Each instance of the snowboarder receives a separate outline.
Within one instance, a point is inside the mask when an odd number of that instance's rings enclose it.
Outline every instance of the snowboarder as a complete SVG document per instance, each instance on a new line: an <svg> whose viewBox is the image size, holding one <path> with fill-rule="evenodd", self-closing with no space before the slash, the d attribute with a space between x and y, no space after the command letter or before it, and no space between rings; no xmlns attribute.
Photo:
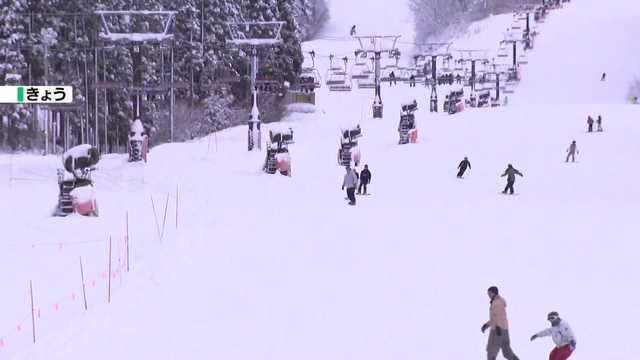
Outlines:
<svg viewBox="0 0 640 360"><path fill-rule="evenodd" d="M510 194L514 194L514 191L513 186L515 182L515 176L516 174L522 177L523 177L523 174L521 173L510 164L508 164L508 167L505 172L501 177L508 176L507 183L506 187L502 193L506 194L508 189L510 192Z"/></svg>
<svg viewBox="0 0 640 360"><path fill-rule="evenodd" d="M567 150L568 153L565 162L568 162L570 156L572 158L572 162L575 162L575 157L576 151L578 155L579 153L579 151L577 149L576 141L574 140L570 145L570 146Z"/></svg>
<svg viewBox="0 0 640 360"><path fill-rule="evenodd" d="M357 26L353 25L350 30L350 36L355 36L356 34L356 27Z"/></svg>
<svg viewBox="0 0 640 360"><path fill-rule="evenodd" d="M463 161L461 161L458 167L459 171L457 174L457 178L462 178L463 175L467 168L471 169L471 165L466 156Z"/></svg>
<svg viewBox="0 0 640 360"><path fill-rule="evenodd" d="M605 81L606 73L603 73L602 76L601 81Z"/></svg>
<svg viewBox="0 0 640 360"><path fill-rule="evenodd" d="M360 174L360 184L358 188L357 194L361 194L361 191L364 186L364 193L366 196L367 192L367 185L370 184L371 178L371 174L368 165L364 165L364 169Z"/></svg>
<svg viewBox="0 0 640 360"><path fill-rule="evenodd" d="M487 360L496 360L499 351L502 350L502 355L508 360L519 360L511 348L510 344L507 315L506 310L507 305L505 299L500 296L497 286L491 286L487 291L490 301L490 320L484 324L481 329L483 333L490 328L490 332L486 349L487 353Z"/></svg>
<svg viewBox="0 0 640 360"><path fill-rule="evenodd" d="M597 130L598 132L602 132L603 131L601 126L602 120L601 116L599 115L596 121L597 126Z"/></svg>
<svg viewBox="0 0 640 360"><path fill-rule="evenodd" d="M342 189L347 188L347 196L350 201L348 205L356 205L355 191L357 182L358 180L354 170L352 170L350 166L346 166L346 173L343 180Z"/></svg>
<svg viewBox="0 0 640 360"><path fill-rule="evenodd" d="M566 321L560 318L558 312L552 311L547 315L547 320L551 322L551 327L541 331L532 336L530 340L532 341L540 337L551 336L556 346L551 352L549 356L549 360L567 360L576 347L576 343L575 336L572 329Z"/></svg>
<svg viewBox="0 0 640 360"><path fill-rule="evenodd" d="M588 132L592 132L593 130L593 125L594 121L589 115L588 117L588 121L587 119L588 127Z"/></svg>

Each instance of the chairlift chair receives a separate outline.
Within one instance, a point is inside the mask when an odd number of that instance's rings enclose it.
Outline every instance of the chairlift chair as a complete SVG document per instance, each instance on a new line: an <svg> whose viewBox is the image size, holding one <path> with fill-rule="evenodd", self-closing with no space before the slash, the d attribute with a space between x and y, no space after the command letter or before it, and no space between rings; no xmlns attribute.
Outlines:
<svg viewBox="0 0 640 360"><path fill-rule="evenodd" d="M372 72L369 67L366 63L362 62L363 63L354 63L351 68L351 78L354 79L365 79L369 78L372 73Z"/></svg>
<svg viewBox="0 0 640 360"><path fill-rule="evenodd" d="M524 54L522 54L518 56L517 63L520 65L526 64L528 63L528 59L526 55Z"/></svg>
<svg viewBox="0 0 640 360"><path fill-rule="evenodd" d="M503 45L502 44L497 53L498 58L499 57L503 57L501 58L507 57L509 56L509 52L507 47Z"/></svg>
<svg viewBox="0 0 640 360"><path fill-rule="evenodd" d="M509 82L505 83L505 88L504 86L503 92L507 94L511 94L515 92L515 83L513 82Z"/></svg>
<svg viewBox="0 0 640 360"><path fill-rule="evenodd" d="M313 68L306 68L302 69L302 71L300 75L300 78L313 78L314 84L314 88L320 88L322 83L322 79L318 70L317 69L312 67Z"/></svg>
<svg viewBox="0 0 640 360"><path fill-rule="evenodd" d="M526 21L527 17L527 13L524 13L520 12L519 14L518 12L517 19L519 20Z"/></svg>
<svg viewBox="0 0 640 360"><path fill-rule="evenodd" d="M358 88L361 89L373 89L376 87L375 78L371 77L370 78L358 79L357 84Z"/></svg>
<svg viewBox="0 0 640 360"><path fill-rule="evenodd" d="M518 20L514 20L511 24L511 28L514 29L521 29L521 25L519 21Z"/></svg>

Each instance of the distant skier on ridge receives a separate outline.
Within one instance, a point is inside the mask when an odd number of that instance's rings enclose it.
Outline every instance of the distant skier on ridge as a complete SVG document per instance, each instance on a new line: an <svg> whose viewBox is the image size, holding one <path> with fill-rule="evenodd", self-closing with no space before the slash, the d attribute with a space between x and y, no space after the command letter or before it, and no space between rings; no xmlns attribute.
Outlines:
<svg viewBox="0 0 640 360"><path fill-rule="evenodd" d="M462 178L463 175L467 168L471 169L471 165L466 156L460 163L458 167L459 171L457 174L457 178Z"/></svg>
<svg viewBox="0 0 640 360"><path fill-rule="evenodd" d="M575 350L576 346L575 334L567 322L559 317L558 312L552 311L547 315L547 320L551 322L551 327L539 332L532 336L530 340L532 341L540 337L551 336L556 346L551 352L549 356L549 360L566 360L572 353Z"/></svg>
<svg viewBox="0 0 640 360"><path fill-rule="evenodd" d="M514 193L514 189L513 186L515 182L515 176L516 174L522 177L523 177L523 174L521 173L510 164L508 164L508 167L505 172L501 177L508 176L507 180L507 184L503 192L501 193L506 194L508 189L509 190L511 195L515 194Z"/></svg>

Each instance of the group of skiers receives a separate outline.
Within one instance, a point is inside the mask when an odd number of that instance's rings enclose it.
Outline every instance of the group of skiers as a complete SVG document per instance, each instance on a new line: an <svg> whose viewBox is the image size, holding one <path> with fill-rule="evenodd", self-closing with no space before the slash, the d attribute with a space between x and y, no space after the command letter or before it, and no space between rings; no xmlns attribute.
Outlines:
<svg viewBox="0 0 640 360"><path fill-rule="evenodd" d="M515 182L515 175L519 175L519 176L523 177L523 174L516 169L510 164L508 164L507 168L503 174L501 175L502 177L507 176L507 185L501 193L506 194L509 190L510 194L514 194L514 190L513 186ZM471 169L471 165L467 157L465 157L458 166L459 170L457 174L457 178L462 178L467 168Z"/></svg>
<svg viewBox="0 0 640 360"><path fill-rule="evenodd" d="M594 120L591 116L588 116L587 122L588 126L588 132L593 132L593 128ZM603 131L602 128L601 123L602 125L602 116L601 118L600 114L595 122L597 125L597 130L598 132L602 132Z"/></svg>
<svg viewBox="0 0 640 360"><path fill-rule="evenodd" d="M358 195L362 194L362 190L364 190L364 195L367 195L367 186L371 181L371 173L367 165L365 165L364 168L360 174L358 174L355 168L351 168L351 166L346 166L346 173L344 177L342 186L342 190L344 190L346 186L347 198L345 199L349 200L349 205L356 205L356 201L355 192L357 187L357 193Z"/></svg>
<svg viewBox="0 0 640 360"><path fill-rule="evenodd" d="M490 301L490 319L480 328L483 333L488 329L490 329L486 350L487 352L487 360L496 360L499 351L502 350L502 355L508 360L519 360L518 356L515 354L510 345L509 330L509 325L506 312L506 302L504 298L499 295L499 289L495 286L490 286L487 291ZM530 339L532 341L538 338L542 337L551 336L556 346L550 353L549 360L567 360L576 347L576 338L572 329L566 321L561 319L557 311L553 311L547 314L547 320L551 323L550 327L534 334Z"/></svg>

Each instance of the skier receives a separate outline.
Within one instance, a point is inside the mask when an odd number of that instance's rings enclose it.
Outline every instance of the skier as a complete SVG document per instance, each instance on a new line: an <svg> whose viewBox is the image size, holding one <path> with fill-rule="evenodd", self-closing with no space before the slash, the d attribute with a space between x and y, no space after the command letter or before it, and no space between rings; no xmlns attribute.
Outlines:
<svg viewBox="0 0 640 360"><path fill-rule="evenodd" d="M350 30L350 36L355 36L356 34L356 27L357 26L353 25Z"/></svg>
<svg viewBox="0 0 640 360"><path fill-rule="evenodd" d="M346 166L346 173L343 180L342 189L344 190L347 186L347 196L350 201L348 205L356 205L355 191L357 182L357 177L355 173L350 166Z"/></svg>
<svg viewBox="0 0 640 360"><path fill-rule="evenodd" d="M560 318L558 312L552 311L547 315L547 320L551 322L551 327L541 331L532 336L530 340L532 341L540 337L551 336L556 346L551 352L549 356L549 360L567 360L576 347L576 343L575 336L572 329L566 321Z"/></svg>
<svg viewBox="0 0 640 360"><path fill-rule="evenodd" d="M601 116L599 115L596 121L597 126L597 130L598 132L602 132L603 131L601 126L602 120Z"/></svg>
<svg viewBox="0 0 640 360"><path fill-rule="evenodd" d="M632 100L632 104L637 104L637 101L638 97L636 96L634 96Z"/></svg>
<svg viewBox="0 0 640 360"><path fill-rule="evenodd" d="M522 177L523 177L523 174L521 173L510 164L508 164L508 167L505 172L501 177L507 176L508 174L507 184L503 192L501 193L506 194L508 189L509 191L510 189L510 194L514 194L514 191L513 186L515 182L515 176L516 174Z"/></svg>
<svg viewBox="0 0 640 360"><path fill-rule="evenodd" d="M592 132L593 130L593 125L594 121L589 115L588 117L588 121L587 119L588 127L588 132Z"/></svg>
<svg viewBox="0 0 640 360"><path fill-rule="evenodd" d="M367 185L370 184L371 178L371 174L368 165L364 165L364 169L360 174L360 184L358 188L357 194L361 194L361 191L364 186L364 194L367 195Z"/></svg>
<svg viewBox="0 0 640 360"><path fill-rule="evenodd" d="M508 97L505 96L504 103L504 105L502 106L507 107L508 103Z"/></svg>
<svg viewBox="0 0 640 360"><path fill-rule="evenodd" d="M499 295L498 287L492 285L487 291L490 301L490 320L484 324L481 329L483 333L490 327L490 332L486 349L487 353L487 360L496 360L499 351L502 350L502 355L508 360L519 360L511 348L510 343L508 327L508 321L506 313L506 300Z"/></svg>
<svg viewBox="0 0 640 360"><path fill-rule="evenodd" d="M466 156L463 161L461 161L458 167L459 171L457 174L457 178L462 178L463 175L467 168L471 169L471 165Z"/></svg>
<svg viewBox="0 0 640 360"><path fill-rule="evenodd" d="M605 81L606 73L603 73L602 76L601 81Z"/></svg>
<svg viewBox="0 0 640 360"><path fill-rule="evenodd" d="M570 145L570 146L567 150L568 153L565 162L568 162L570 156L572 158L572 162L575 162L575 157L576 151L578 155L579 153L579 151L577 149L576 141L574 140Z"/></svg>

